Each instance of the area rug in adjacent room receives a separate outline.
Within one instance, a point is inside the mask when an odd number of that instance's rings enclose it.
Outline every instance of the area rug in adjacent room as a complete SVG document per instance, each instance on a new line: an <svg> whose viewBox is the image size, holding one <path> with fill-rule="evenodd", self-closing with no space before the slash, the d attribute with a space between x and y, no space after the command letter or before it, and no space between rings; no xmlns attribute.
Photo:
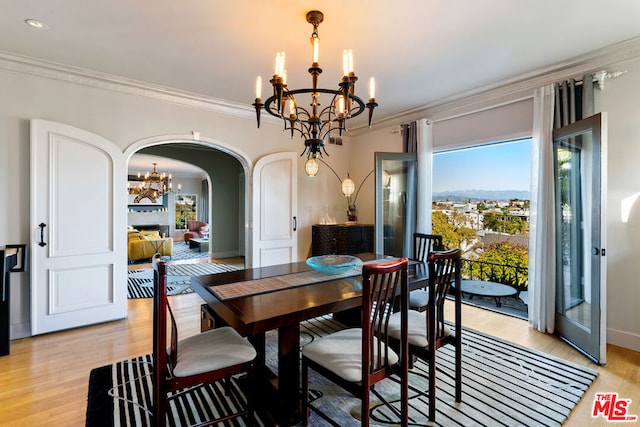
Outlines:
<svg viewBox="0 0 640 427"><path fill-rule="evenodd" d="M597 375L594 371L546 354L532 350L465 328L463 332L463 403L454 403L453 380L445 374L453 372L454 352L449 345L438 350L437 369L437 426L492 426L497 425L560 426ZM149 417L144 408L150 408L151 384L149 375L151 359L149 355L94 369L90 376L87 415L87 427L106 426L149 426ZM194 389L175 399L169 409L168 426L184 426L197 423L214 412L236 407L244 401L244 395L235 382L232 393L227 396L220 386L205 386ZM341 426L359 426L358 414L359 400L311 372L310 387L318 405ZM301 323L301 345L342 327L328 316ZM412 390L410 398L410 416L412 425L427 425L427 396ZM410 374L410 383L421 390L426 390L428 366L418 360ZM391 426L395 421L383 405L372 409L372 425ZM398 386L393 380L384 380L380 390L391 401L397 398ZM270 366L275 356L268 351L277 347L273 341L275 333L267 335L267 362ZM309 426L323 426L327 424L312 412ZM262 420L258 420L258 425L268 425Z"/></svg>
<svg viewBox="0 0 640 427"><path fill-rule="evenodd" d="M190 280L192 276L205 275L238 270L235 266L227 264L194 262L186 264L174 264L169 266L168 273L167 295L174 295L192 292ZM128 298L153 298L153 272L152 268L145 268L128 271L127 280L127 294Z"/></svg>

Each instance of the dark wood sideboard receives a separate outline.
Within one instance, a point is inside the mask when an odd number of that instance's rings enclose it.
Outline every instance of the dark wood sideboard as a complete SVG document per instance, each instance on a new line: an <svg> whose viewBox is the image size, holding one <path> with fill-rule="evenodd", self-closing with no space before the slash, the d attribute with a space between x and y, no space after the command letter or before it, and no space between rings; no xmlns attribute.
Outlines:
<svg viewBox="0 0 640 427"><path fill-rule="evenodd" d="M374 252L374 226L369 224L357 224L351 225L339 224L333 225L312 225L312 256L331 254L352 254L370 252Z"/></svg>

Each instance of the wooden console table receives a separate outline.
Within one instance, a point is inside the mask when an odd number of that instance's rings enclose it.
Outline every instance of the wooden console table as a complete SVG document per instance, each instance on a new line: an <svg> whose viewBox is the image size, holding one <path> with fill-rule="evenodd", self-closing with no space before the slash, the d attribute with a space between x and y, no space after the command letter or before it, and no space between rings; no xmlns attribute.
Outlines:
<svg viewBox="0 0 640 427"><path fill-rule="evenodd" d="M339 224L333 225L312 225L312 256L331 254L346 254L369 253L373 252L374 232L374 225L355 224L353 225Z"/></svg>

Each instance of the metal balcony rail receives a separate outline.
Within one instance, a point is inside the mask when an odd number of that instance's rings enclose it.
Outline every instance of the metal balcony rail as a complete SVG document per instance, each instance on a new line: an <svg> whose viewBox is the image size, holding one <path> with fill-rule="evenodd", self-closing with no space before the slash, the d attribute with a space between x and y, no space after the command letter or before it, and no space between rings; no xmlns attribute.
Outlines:
<svg viewBox="0 0 640 427"><path fill-rule="evenodd" d="M504 284L513 287L517 290L516 296L519 296L520 292L527 290L528 284L528 268L482 261L462 259L462 269L461 273L463 279L476 280L485 280Z"/></svg>

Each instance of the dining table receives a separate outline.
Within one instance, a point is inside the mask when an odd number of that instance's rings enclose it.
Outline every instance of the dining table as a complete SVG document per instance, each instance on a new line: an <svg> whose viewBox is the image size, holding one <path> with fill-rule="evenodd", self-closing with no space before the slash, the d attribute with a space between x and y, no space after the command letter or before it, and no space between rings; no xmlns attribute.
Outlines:
<svg viewBox="0 0 640 427"><path fill-rule="evenodd" d="M256 362L257 378L269 378L269 372L265 364L265 332L276 329L278 340L278 359L277 378L270 378L269 382L277 387L276 407L271 409L278 417L278 425L292 425L299 421L301 414L300 375L300 358L299 353L300 339L299 322L332 313L343 322L355 323L361 318L362 292L362 281L361 268L337 275L328 275L315 271L303 261L192 277L191 282L193 290L207 303L214 317L216 326L228 325L250 340L258 352ZM409 289L424 288L428 279L428 267L420 262L411 262L408 269ZM355 255L364 262L387 262L397 258L369 253Z"/></svg>

